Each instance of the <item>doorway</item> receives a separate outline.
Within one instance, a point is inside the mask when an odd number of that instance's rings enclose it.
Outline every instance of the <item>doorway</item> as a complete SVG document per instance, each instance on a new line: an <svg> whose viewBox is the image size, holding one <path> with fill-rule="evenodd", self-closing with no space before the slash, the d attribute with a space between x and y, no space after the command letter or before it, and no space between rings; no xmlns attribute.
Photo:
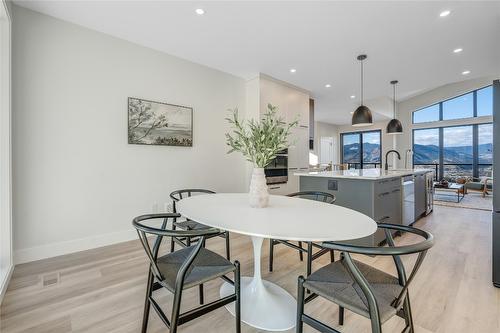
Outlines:
<svg viewBox="0 0 500 333"><path fill-rule="evenodd" d="M320 140L320 164L333 164L334 162L334 138L332 137L321 137Z"/></svg>

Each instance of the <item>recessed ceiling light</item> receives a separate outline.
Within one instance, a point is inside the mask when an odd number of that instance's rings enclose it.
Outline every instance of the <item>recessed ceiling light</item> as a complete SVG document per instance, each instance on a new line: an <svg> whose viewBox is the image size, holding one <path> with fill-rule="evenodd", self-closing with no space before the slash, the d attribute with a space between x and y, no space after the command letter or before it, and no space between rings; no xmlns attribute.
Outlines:
<svg viewBox="0 0 500 333"><path fill-rule="evenodd" d="M461 48L456 48L458 49L454 49L453 52L455 53L459 53L463 51L463 49Z"/></svg>
<svg viewBox="0 0 500 333"><path fill-rule="evenodd" d="M199 8L195 10L196 14L201 15L203 15L205 13L204 9L200 8Z"/></svg>
<svg viewBox="0 0 500 333"><path fill-rule="evenodd" d="M295 73L297 71L295 70L297 69L294 68L290 69L291 74L292 73Z"/></svg>
<svg viewBox="0 0 500 333"><path fill-rule="evenodd" d="M448 16L451 12L450 10L447 10L443 11L440 13L440 17L444 17Z"/></svg>
<svg viewBox="0 0 500 333"><path fill-rule="evenodd" d="M350 98L353 99L357 96L354 95L351 95Z"/></svg>
<svg viewBox="0 0 500 333"><path fill-rule="evenodd" d="M326 84L325 86L326 88L330 88L331 86L331 84Z"/></svg>
<svg viewBox="0 0 500 333"><path fill-rule="evenodd" d="M462 72L462 75L466 75L470 74L470 70L466 70Z"/></svg>

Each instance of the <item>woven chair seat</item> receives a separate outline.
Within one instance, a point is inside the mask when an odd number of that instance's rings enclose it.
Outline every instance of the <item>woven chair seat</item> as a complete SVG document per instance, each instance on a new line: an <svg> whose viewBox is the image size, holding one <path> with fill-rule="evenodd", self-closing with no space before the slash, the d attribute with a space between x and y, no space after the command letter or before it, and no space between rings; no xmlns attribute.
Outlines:
<svg viewBox="0 0 500 333"><path fill-rule="evenodd" d="M223 257L205 248L201 248L199 253L194 260L186 276L184 283L184 290L204 283L234 271L234 265ZM174 293L175 287L175 283L178 271L195 246L191 246L163 256L157 259L157 264L160 271L164 278L164 282L167 288Z"/></svg>
<svg viewBox="0 0 500 333"><path fill-rule="evenodd" d="M346 267L344 267L343 261L336 261L318 270L310 275L304 284L304 287L321 296L345 308L365 317L370 318L367 300L358 284L354 280ZM372 288L378 304L382 324L396 314L397 310L391 304L398 296L402 289L397 278L363 263L353 260Z"/></svg>

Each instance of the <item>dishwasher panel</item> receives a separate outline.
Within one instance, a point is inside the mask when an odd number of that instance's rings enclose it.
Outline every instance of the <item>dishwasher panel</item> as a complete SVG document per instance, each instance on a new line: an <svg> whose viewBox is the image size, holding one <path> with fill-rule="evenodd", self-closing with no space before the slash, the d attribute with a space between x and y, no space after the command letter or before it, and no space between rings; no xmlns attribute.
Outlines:
<svg viewBox="0 0 500 333"><path fill-rule="evenodd" d="M403 211L403 225L409 225L415 222L415 197L414 193L415 191L413 177L414 176L402 177L402 187L403 191L402 196L403 205L402 203Z"/></svg>

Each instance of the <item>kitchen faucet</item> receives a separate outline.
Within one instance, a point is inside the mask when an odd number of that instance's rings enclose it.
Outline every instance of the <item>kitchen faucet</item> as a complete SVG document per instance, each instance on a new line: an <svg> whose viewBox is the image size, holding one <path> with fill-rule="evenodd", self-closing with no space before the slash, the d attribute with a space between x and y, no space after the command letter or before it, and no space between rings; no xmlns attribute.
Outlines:
<svg viewBox="0 0 500 333"><path fill-rule="evenodd" d="M395 150L390 150L386 153L385 160L385 168L386 172L388 169L388 155L392 152L396 153L399 160L401 160L401 158L399 152Z"/></svg>

